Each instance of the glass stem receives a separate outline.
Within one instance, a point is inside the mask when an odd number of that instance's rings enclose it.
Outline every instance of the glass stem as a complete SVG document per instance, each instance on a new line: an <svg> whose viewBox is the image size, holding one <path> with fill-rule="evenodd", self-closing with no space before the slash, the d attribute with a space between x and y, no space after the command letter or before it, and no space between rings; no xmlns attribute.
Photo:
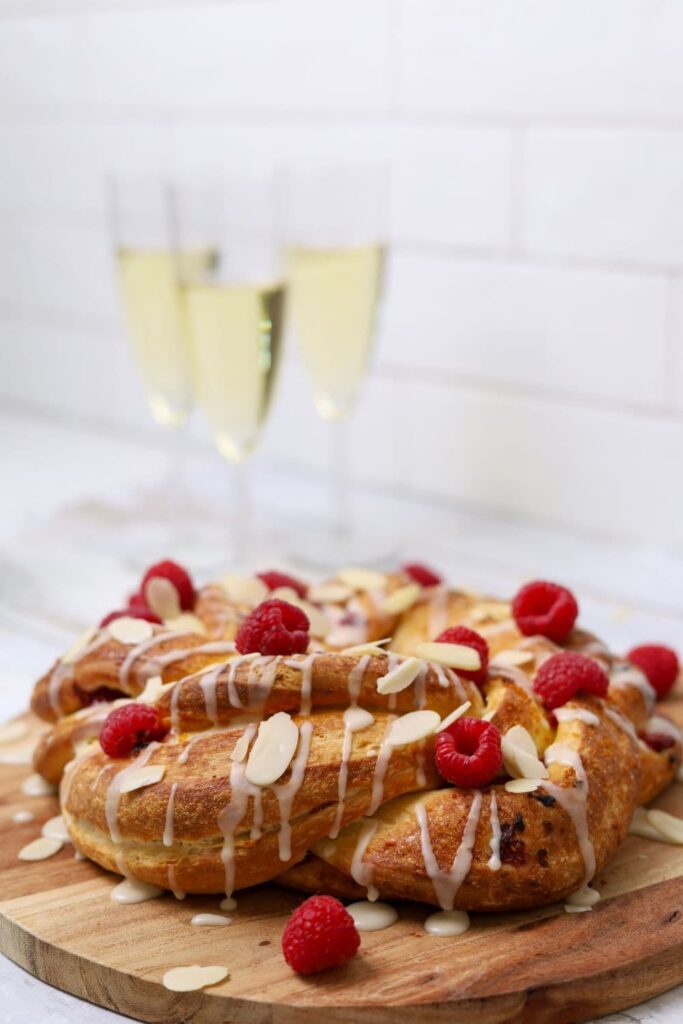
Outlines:
<svg viewBox="0 0 683 1024"><path fill-rule="evenodd" d="M234 550L233 561L242 564L247 562L249 557L248 547L249 539L250 507L250 498L247 466L245 462L233 464L233 536Z"/></svg>
<svg viewBox="0 0 683 1024"><path fill-rule="evenodd" d="M348 430L347 421L342 419L330 420L330 454L329 469L330 491L330 521L332 533L339 537L347 535L351 532L351 516L348 465Z"/></svg>

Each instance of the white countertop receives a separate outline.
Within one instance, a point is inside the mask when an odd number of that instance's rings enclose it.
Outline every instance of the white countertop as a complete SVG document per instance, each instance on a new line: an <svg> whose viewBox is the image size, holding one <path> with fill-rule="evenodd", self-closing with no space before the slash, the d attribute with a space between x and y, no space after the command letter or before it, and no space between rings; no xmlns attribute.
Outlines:
<svg viewBox="0 0 683 1024"><path fill-rule="evenodd" d="M140 488L163 477L165 452L135 441L0 412L0 684L4 719L24 709L33 681L76 631L118 604L122 593L131 592L139 577L119 551L112 507L139 499ZM586 622L618 650L643 640L662 640L680 648L683 635L683 558L644 547L628 548L519 521L497 520L477 513L401 500L399 495L364 493L357 498L357 515L364 528L397 533L400 555L430 562L458 583L496 593L510 593L522 580L541 575L563 581L578 593ZM324 511L324 495L317 481L257 467L252 475L255 541L247 559L253 565L281 568L293 563L285 557L288 532ZM127 1019L52 989L0 957L0 1024L16 1024L29 1020L57 1024L102 1024ZM218 538L229 532L229 494L226 469L199 448L193 456L188 478L203 508L197 529ZM677 1024L683 1017L683 986L656 999L603 1019L610 1024ZM151 549L148 562L175 553Z"/></svg>

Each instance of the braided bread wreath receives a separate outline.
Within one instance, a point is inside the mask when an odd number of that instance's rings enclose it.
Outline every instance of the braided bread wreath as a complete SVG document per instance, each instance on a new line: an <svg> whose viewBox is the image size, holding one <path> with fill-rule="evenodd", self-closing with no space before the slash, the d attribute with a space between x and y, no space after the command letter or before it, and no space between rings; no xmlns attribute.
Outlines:
<svg viewBox="0 0 683 1024"><path fill-rule="evenodd" d="M572 627L576 608L561 645L515 621L510 604L450 589L439 581L350 570L301 596L301 586L268 586L257 577L204 587L186 609L174 607L166 622L110 616L37 682L31 706L54 725L35 753L35 767L47 780L61 781L61 808L75 848L106 869L179 893L227 893L273 879L292 888L354 898L363 895L416 900L450 909L504 911L556 902L583 888L604 867L626 835L635 809L669 784L682 758L678 739L659 751L642 741L652 709L654 692L638 668L611 655L594 636ZM449 785L439 772L434 751L458 714L488 721L502 737L503 761L480 786ZM245 653L237 628L251 621L272 595L289 600L307 613L312 637L300 654ZM555 655L568 650L601 667L610 679L605 697L578 692L550 712L535 689L539 670ZM150 706L162 726L156 739L117 758L106 754L96 739L111 709ZM477 655L466 645L428 642L454 625L477 630ZM390 651L372 643L392 634Z"/></svg>

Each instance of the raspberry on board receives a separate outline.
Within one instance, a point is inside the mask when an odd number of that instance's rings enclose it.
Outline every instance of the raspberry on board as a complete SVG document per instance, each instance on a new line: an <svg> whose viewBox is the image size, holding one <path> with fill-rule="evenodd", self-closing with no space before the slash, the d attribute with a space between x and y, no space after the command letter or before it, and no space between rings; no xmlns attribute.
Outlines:
<svg viewBox="0 0 683 1024"><path fill-rule="evenodd" d="M480 657L481 663L481 668L477 670L457 670L457 675L467 679L481 686L487 678L487 673L489 657L489 648L486 639L480 634L474 630L464 626L457 626L446 629L436 638L436 642L441 643L457 644L471 647L476 650Z"/></svg>
<svg viewBox="0 0 683 1024"><path fill-rule="evenodd" d="M306 584L286 574L276 571L268 571L256 574L259 579L267 586L270 591L283 587L287 587L292 589L303 599L305 598L308 590Z"/></svg>
<svg viewBox="0 0 683 1024"><path fill-rule="evenodd" d="M421 563L407 563L401 567L401 572L420 585L424 587L429 587L436 586L442 583L442 578L429 567Z"/></svg>
<svg viewBox="0 0 683 1024"><path fill-rule="evenodd" d="M481 719L469 717L461 717L446 729L436 735L435 756L437 770L444 780L454 785L470 788L484 786L493 781L502 766L501 736L496 726Z"/></svg>
<svg viewBox="0 0 683 1024"><path fill-rule="evenodd" d="M340 902L331 896L317 895L309 898L293 912L285 928L282 938L282 948L285 960L292 969L298 973L308 975L343 964L355 955L360 945L360 937L352 917Z"/></svg>
<svg viewBox="0 0 683 1024"><path fill-rule="evenodd" d="M266 655L287 655L303 653L307 650L310 639L308 618L302 610L295 606L279 599L269 599L258 606L244 619L235 637L235 644L238 651L243 654L255 652Z"/></svg>
<svg viewBox="0 0 683 1024"><path fill-rule="evenodd" d="M162 578L167 580L174 586L177 593L180 606L183 611L193 610L196 594L190 574L181 566L170 560L164 560L150 567L146 572L141 583L140 590L143 600L147 603L145 596L147 583L154 578Z"/></svg>
<svg viewBox="0 0 683 1024"><path fill-rule="evenodd" d="M105 720L100 731L99 741L103 750L108 756L116 758L127 757L133 749L162 739L169 730L155 707L145 704L132 703L112 710Z"/></svg>
<svg viewBox="0 0 683 1024"><path fill-rule="evenodd" d="M606 696L609 685L608 676L598 663L592 658L573 652L561 652L550 657L542 664L537 673L533 685L534 690L548 710L553 710L563 705L579 692L600 697Z"/></svg>
<svg viewBox="0 0 683 1024"><path fill-rule="evenodd" d="M520 632L525 636L542 635L560 644L567 638L573 627L578 615L578 605L572 593L566 588L548 581L533 581L522 587L515 596L512 605L512 612Z"/></svg>
<svg viewBox="0 0 683 1024"><path fill-rule="evenodd" d="M162 619L144 605L136 604L128 607L111 612L103 618L99 624L99 628L105 628L110 622L123 617L128 617L142 619L154 624L161 624Z"/></svg>
<svg viewBox="0 0 683 1024"><path fill-rule="evenodd" d="M664 645L647 644L635 647L626 656L628 661L635 665L644 673L652 687L660 698L665 697L671 690L675 684L680 670L679 660L675 651Z"/></svg>

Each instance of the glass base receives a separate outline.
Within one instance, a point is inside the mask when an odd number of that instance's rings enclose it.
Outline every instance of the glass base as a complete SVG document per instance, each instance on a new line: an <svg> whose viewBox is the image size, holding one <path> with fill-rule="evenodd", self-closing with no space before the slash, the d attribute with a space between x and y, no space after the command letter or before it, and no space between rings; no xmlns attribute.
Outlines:
<svg viewBox="0 0 683 1024"><path fill-rule="evenodd" d="M289 537L289 547L291 556L303 565L327 570L356 565L382 566L395 560L399 551L399 540L397 535L388 530L380 532L348 530L339 531L329 527L315 526L298 528Z"/></svg>

